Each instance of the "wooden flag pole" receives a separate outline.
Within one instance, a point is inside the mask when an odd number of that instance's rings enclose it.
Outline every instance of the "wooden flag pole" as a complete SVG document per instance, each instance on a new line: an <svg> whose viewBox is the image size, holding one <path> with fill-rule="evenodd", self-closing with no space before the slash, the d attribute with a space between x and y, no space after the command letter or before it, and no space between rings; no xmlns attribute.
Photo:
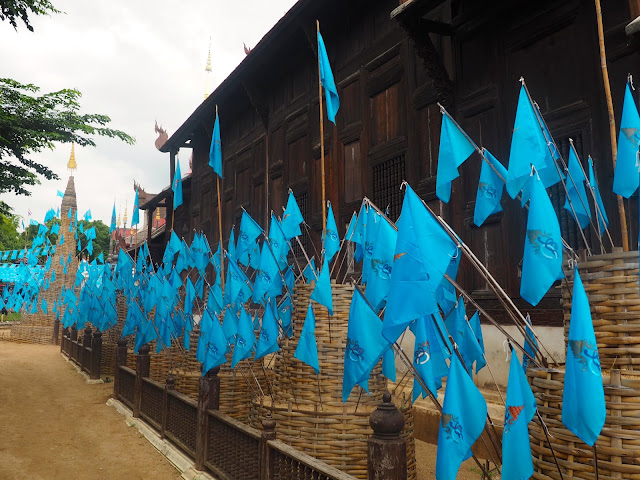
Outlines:
<svg viewBox="0 0 640 480"><path fill-rule="evenodd" d="M613 166L615 170L617 155L616 127L607 65L606 54L604 39L602 14L600 0L595 0L597 25L601 66L609 120L611 149ZM623 200L620 195L616 195L620 222L623 252L629 251L629 245L628 230Z"/></svg>
<svg viewBox="0 0 640 480"><path fill-rule="evenodd" d="M324 147L323 111L322 90L321 68L320 59L320 53L318 49L318 67L319 89L319 100L320 122L320 141L321 163L322 200L322 222L323 232L326 232L326 213L325 206L326 202L325 187L325 170ZM319 21L316 19L317 33L317 39L319 32Z"/></svg>
<svg viewBox="0 0 640 480"><path fill-rule="evenodd" d="M221 257L220 259L221 285L223 292L225 287L224 260L223 236L222 227L222 209L220 187L220 176L214 173L217 177L217 188L218 210L219 237ZM216 104L216 119L218 115L218 107ZM211 141L216 141L213 137Z"/></svg>

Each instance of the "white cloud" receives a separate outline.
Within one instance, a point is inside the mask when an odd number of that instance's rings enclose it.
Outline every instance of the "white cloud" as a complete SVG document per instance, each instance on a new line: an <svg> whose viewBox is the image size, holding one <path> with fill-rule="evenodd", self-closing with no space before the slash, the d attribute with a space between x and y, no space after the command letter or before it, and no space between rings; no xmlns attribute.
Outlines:
<svg viewBox="0 0 640 480"><path fill-rule="evenodd" d="M209 88L214 89L245 57L242 44L253 47L296 1L290 0L228 2L188 0L177 6L149 0L113 0L109 2L79 2L72 0L54 0L54 6L66 13L49 17L33 17L34 34L20 26L17 33L7 22L0 23L0 42L3 46L2 76L37 85L45 92L74 87L82 92L82 112L106 114L112 118L111 127L126 131L138 140L133 147L119 141L97 137L97 148L76 148L77 171L74 175L80 214L90 208L94 218L109 224L114 200L119 207L128 202L130 220L134 194L132 187L134 178L149 192L158 192L168 184L168 155L158 152L153 145L156 135L153 129L155 119L172 134L202 101L206 82L204 73L209 37L212 43L212 75ZM61 198L56 196L57 190L64 190L68 176L66 165L70 152L70 145L62 145L51 151L44 151L31 158L52 168L62 179L55 181L42 180L42 184L34 187L29 198L4 193L0 199L12 205L16 213L25 217L30 208L34 219L41 221L49 208L59 208ZM181 166L186 173L188 156L183 155Z"/></svg>

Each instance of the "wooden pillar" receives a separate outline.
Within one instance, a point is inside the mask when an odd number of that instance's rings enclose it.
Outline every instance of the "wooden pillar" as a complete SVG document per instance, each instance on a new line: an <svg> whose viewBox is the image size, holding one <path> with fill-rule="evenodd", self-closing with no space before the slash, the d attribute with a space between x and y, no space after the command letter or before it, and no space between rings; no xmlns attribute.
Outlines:
<svg viewBox="0 0 640 480"><path fill-rule="evenodd" d="M88 370L90 366L90 357L89 353L87 349L91 347L92 332L90 327L85 327L82 344L82 348L80 352L81 370L87 369Z"/></svg>
<svg viewBox="0 0 640 480"><path fill-rule="evenodd" d="M262 421L263 429L259 442L259 450L260 480L273 480L274 476L274 471L273 452L269 449L268 441L277 439L275 430L276 422L271 418L267 418Z"/></svg>
<svg viewBox="0 0 640 480"><path fill-rule="evenodd" d="M630 20L634 20L636 18L640 16L640 0L629 0L630 14Z"/></svg>
<svg viewBox="0 0 640 480"><path fill-rule="evenodd" d="M55 346L59 344L60 326L60 322L59 318L56 318L54 322L53 334L52 338L52 342ZM61 341L60 344L62 343Z"/></svg>
<svg viewBox="0 0 640 480"><path fill-rule="evenodd" d="M155 210L156 209L148 208L147 213L147 242L150 242L152 237L153 217Z"/></svg>
<svg viewBox="0 0 640 480"><path fill-rule="evenodd" d="M90 374L90 379L100 379L101 375L101 364L102 342L102 332L96 329L96 330L93 334L93 338L91 344L91 351Z"/></svg>
<svg viewBox="0 0 640 480"><path fill-rule="evenodd" d="M173 225L173 191L170 189L165 200L166 216L166 220L165 237L168 243ZM175 174L175 159L177 151L172 150L170 153L170 187L172 187Z"/></svg>
<svg viewBox="0 0 640 480"><path fill-rule="evenodd" d="M72 360L77 363L76 346L75 342L77 342L77 328L74 324L71 328L70 337L70 346L69 353L70 351L69 358Z"/></svg>
<svg viewBox="0 0 640 480"><path fill-rule="evenodd" d="M61 348L61 352L68 356L69 354L68 347L66 343L69 333L68 328L64 327L62 333L62 339L60 343Z"/></svg>
<svg viewBox="0 0 640 480"><path fill-rule="evenodd" d="M168 375L165 382L165 387L163 393L162 419L161 424L161 437L164 438L166 437L166 431L168 415L168 390L175 390L175 379L173 375Z"/></svg>
<svg viewBox="0 0 640 480"><path fill-rule="evenodd" d="M139 349L136 361L136 374L134 388L134 393L133 410L132 414L136 419L140 415L142 391L142 386L143 380L141 379L148 377L150 373L150 358L149 354L150 350L150 346L146 344Z"/></svg>
<svg viewBox="0 0 640 480"><path fill-rule="evenodd" d="M219 409L220 380L217 374L221 368L217 367L200 377L199 388L196 439L196 445L195 468L200 471L204 470L204 466L208 441L208 415L207 411L210 409Z"/></svg>
<svg viewBox="0 0 640 480"><path fill-rule="evenodd" d="M369 422L374 434L368 440L368 480L407 480L407 451L406 441L401 434L404 424L404 417L391 401L391 396L390 392L384 392L383 403L371 414Z"/></svg>
<svg viewBox="0 0 640 480"><path fill-rule="evenodd" d="M117 401L119 393L120 373L120 366L126 366L127 360L127 343L126 339L119 339L117 342L115 362L114 381L114 395Z"/></svg>

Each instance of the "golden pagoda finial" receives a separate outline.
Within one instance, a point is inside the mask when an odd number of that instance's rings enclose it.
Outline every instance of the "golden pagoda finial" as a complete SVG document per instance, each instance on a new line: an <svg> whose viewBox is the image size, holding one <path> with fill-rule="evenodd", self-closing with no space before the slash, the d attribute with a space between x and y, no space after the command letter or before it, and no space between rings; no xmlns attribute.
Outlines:
<svg viewBox="0 0 640 480"><path fill-rule="evenodd" d="M75 142L72 142L72 145L70 157L68 162L67 167L71 172L73 175L73 171L77 169L77 165L75 157Z"/></svg>
<svg viewBox="0 0 640 480"><path fill-rule="evenodd" d="M205 100L209 95L209 82L212 70L211 59L211 36L209 39L209 46L206 67L205 65L206 80L206 84L204 96Z"/></svg>
<svg viewBox="0 0 640 480"><path fill-rule="evenodd" d="M125 199L125 206L123 222L123 228L126 228L127 220L127 202Z"/></svg>
<svg viewBox="0 0 640 480"><path fill-rule="evenodd" d="M160 212L160 208L156 208L156 229L159 225L160 219L161 219Z"/></svg>
<svg viewBox="0 0 640 480"><path fill-rule="evenodd" d="M118 215L117 220L116 227L119 228L121 224L121 211L122 207L120 206L118 210Z"/></svg>

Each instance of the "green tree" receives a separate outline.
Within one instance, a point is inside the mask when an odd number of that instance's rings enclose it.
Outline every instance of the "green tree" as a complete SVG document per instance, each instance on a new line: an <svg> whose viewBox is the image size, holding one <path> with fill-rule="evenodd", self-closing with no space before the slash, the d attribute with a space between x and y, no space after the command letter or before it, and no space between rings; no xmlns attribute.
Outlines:
<svg viewBox="0 0 640 480"><path fill-rule="evenodd" d="M0 213L0 251L9 250L14 250L24 248L24 238L18 233L17 229L19 221L17 216L9 214L4 215Z"/></svg>
<svg viewBox="0 0 640 480"><path fill-rule="evenodd" d="M30 159L31 155L39 152L46 148L53 149L56 143L69 143L74 142L82 146L95 146L95 141L89 136L96 135L119 139L133 145L134 139L123 131L106 127L111 120L108 116L100 114L84 114L80 112L80 92L73 89L65 89L55 92L40 94L40 89L32 84L23 84L8 78L0 78L0 193L11 192L21 195L31 195L27 187L39 184L39 175L49 180L60 178L47 166ZM16 30L18 18L24 22L28 30L34 31L29 22L29 15L40 15L54 13L59 13L48 0L0 0L0 20L7 20ZM7 204L0 202L0 213L8 214L10 210Z"/></svg>

